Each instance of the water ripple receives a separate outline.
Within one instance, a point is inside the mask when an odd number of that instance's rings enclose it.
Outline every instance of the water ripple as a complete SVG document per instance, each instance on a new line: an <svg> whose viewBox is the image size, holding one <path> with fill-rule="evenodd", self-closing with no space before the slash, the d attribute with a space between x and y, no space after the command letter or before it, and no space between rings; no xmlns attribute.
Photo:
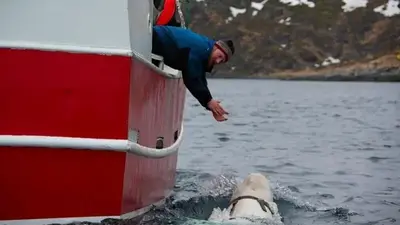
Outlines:
<svg viewBox="0 0 400 225"><path fill-rule="evenodd" d="M212 116L195 104L196 100L188 93L185 115L185 140L181 148L178 163L180 170L193 169L216 176L228 173L243 178L247 173L256 171L266 173L280 185L275 186L278 202L282 207L285 224L347 224L350 220L352 224L394 224L400 221L399 203L400 193L400 177L397 173L400 169L400 84L394 83L291 82L250 80L210 80L209 85L214 97L221 100L224 108L230 112L228 121L221 123L214 122Z"/></svg>

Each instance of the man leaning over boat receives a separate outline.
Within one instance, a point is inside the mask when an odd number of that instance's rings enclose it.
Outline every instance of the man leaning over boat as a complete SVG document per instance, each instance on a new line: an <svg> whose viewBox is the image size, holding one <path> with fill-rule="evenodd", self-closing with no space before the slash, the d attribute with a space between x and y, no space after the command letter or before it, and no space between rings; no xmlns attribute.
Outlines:
<svg viewBox="0 0 400 225"><path fill-rule="evenodd" d="M206 72L211 72L215 65L226 63L233 55L235 51L234 45L231 40L219 40L217 41L184 28L173 26L159 26L153 26L152 53L163 57L165 64L175 69L182 71L182 76L184 83L187 88L203 107L212 112L213 117L218 121L223 121L227 120L228 112L221 106L220 101L214 99L209 91L206 78Z"/></svg>

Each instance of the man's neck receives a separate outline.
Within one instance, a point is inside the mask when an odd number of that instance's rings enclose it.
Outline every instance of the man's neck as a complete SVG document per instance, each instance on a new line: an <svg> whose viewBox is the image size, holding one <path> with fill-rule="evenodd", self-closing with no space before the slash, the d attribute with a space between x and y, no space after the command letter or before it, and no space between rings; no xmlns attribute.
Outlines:
<svg viewBox="0 0 400 225"><path fill-rule="evenodd" d="M214 66L212 62L212 58L213 52L214 52L216 47L214 45L213 48L208 58L207 67L206 72L211 72Z"/></svg>

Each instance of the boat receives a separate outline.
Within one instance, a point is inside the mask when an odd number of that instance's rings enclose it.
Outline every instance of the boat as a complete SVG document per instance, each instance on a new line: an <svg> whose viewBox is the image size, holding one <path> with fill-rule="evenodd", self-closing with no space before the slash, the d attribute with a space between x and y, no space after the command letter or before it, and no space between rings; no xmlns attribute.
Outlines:
<svg viewBox="0 0 400 225"><path fill-rule="evenodd" d="M180 72L165 65L162 57L152 54L152 26L156 23L162 25L169 21L159 15L164 11L155 7L153 0L81 0L1 0L0 5L0 225L23 224L44 224L80 222L99 222L111 218L121 219L138 218L155 206L162 204L172 191L175 181L178 151L183 139L183 115L186 90ZM174 14L167 10L172 21L179 17L181 26L185 27L179 2L174 0ZM171 0L166 0L165 4L171 4Z"/></svg>

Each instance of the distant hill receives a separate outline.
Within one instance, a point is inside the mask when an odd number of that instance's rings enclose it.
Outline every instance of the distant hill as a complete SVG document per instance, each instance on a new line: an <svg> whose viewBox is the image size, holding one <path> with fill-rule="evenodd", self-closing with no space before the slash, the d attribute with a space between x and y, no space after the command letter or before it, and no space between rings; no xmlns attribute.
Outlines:
<svg viewBox="0 0 400 225"><path fill-rule="evenodd" d="M311 76L317 79L343 79L343 75L351 79L378 79L384 75L399 79L395 76L400 74L400 0L280 0L247 1L243 0L182 0L185 9L185 15L188 19L190 29L216 38L232 38L236 45L236 52L231 62L226 65L220 67L216 74L217 77L238 76L258 77L299 78Z"/></svg>

